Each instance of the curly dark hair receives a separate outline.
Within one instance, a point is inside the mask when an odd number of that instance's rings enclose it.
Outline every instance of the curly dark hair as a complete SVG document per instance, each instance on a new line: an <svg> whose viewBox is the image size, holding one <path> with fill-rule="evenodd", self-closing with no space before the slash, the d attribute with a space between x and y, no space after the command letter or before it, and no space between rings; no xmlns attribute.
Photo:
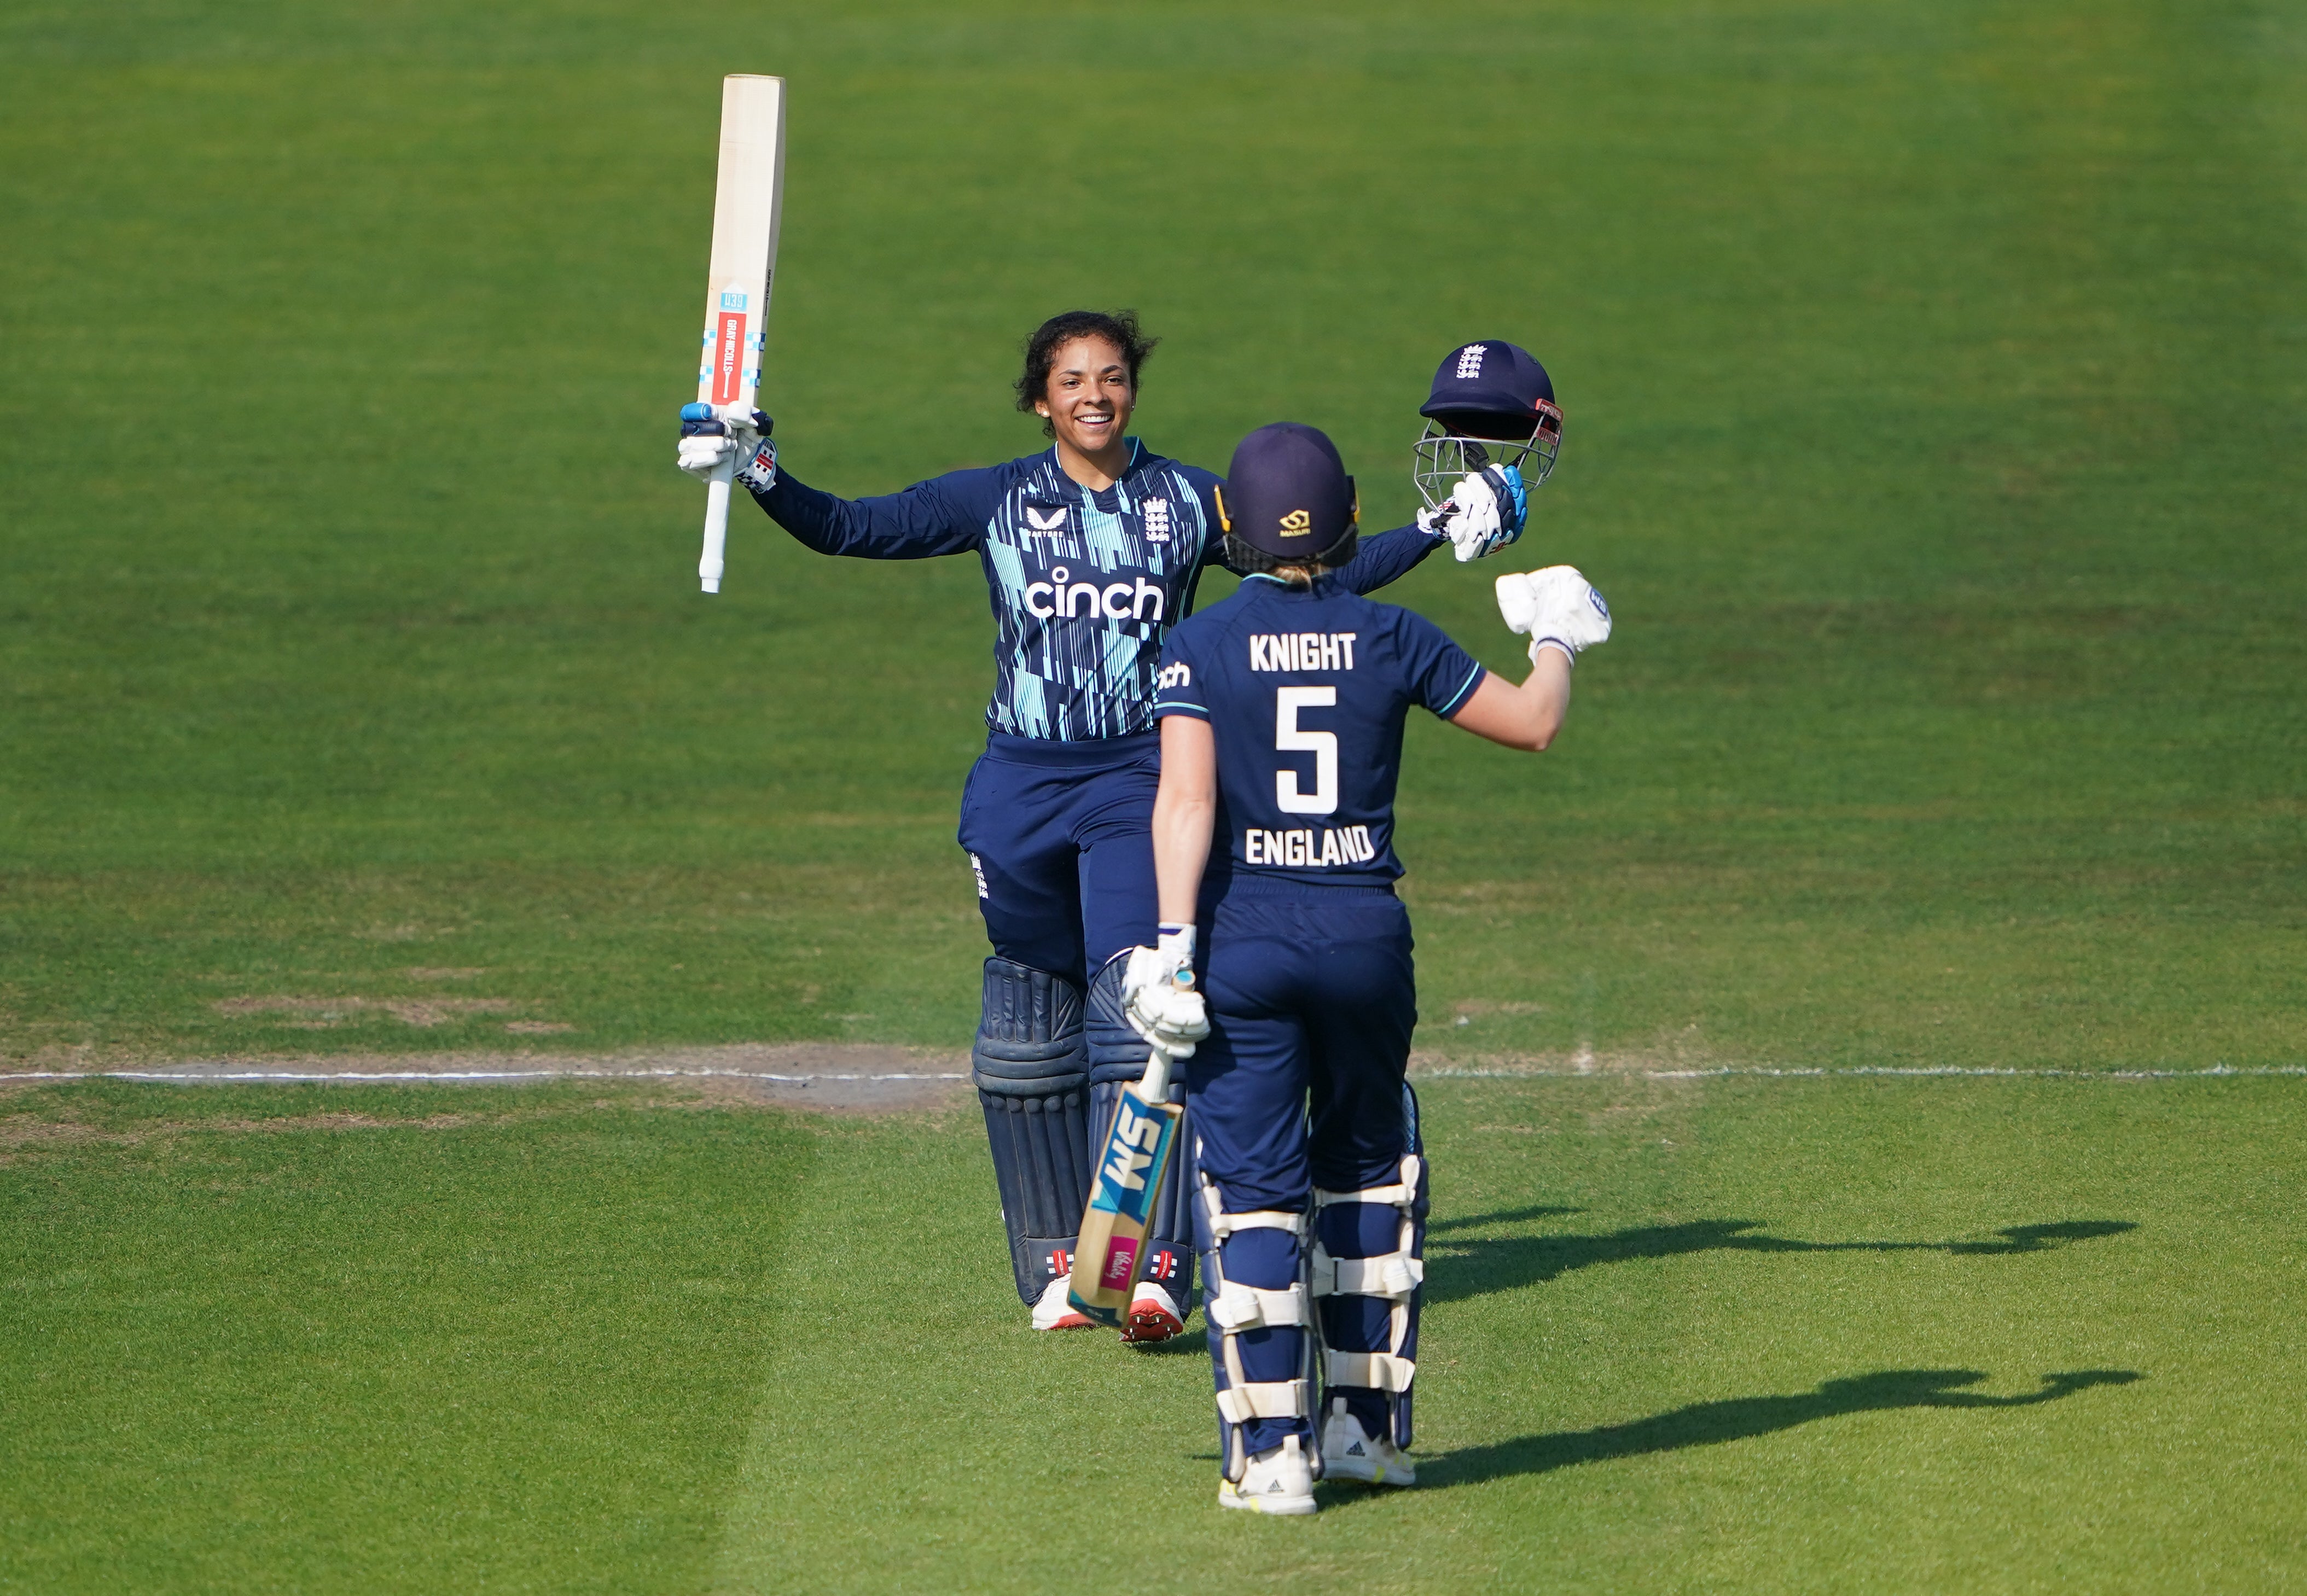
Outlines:
<svg viewBox="0 0 2307 1596"><path fill-rule="evenodd" d="M1080 337L1094 337L1107 340L1121 350L1133 391L1138 387L1140 367L1161 340L1144 335L1134 310L1125 309L1111 313L1078 310L1066 312L1047 320L1029 336L1024 346L1024 370L1016 385L1017 409L1033 414L1036 403L1045 399L1054 354L1063 345ZM1055 437L1053 421L1044 417L1044 436Z"/></svg>

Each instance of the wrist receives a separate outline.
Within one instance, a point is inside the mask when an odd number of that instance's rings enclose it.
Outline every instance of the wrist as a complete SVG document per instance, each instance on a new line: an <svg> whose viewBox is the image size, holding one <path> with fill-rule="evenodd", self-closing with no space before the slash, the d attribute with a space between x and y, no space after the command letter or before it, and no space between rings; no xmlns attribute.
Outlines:
<svg viewBox="0 0 2307 1596"><path fill-rule="evenodd" d="M1565 641L1552 635L1532 639L1529 649L1530 661L1534 668L1538 665L1541 652L1551 651L1560 654L1568 666L1574 669L1576 662L1576 651Z"/></svg>
<svg viewBox="0 0 2307 1596"><path fill-rule="evenodd" d="M1158 927L1157 951L1166 958L1174 960L1181 971L1190 971L1195 959L1196 941L1196 927L1193 922L1162 922Z"/></svg>

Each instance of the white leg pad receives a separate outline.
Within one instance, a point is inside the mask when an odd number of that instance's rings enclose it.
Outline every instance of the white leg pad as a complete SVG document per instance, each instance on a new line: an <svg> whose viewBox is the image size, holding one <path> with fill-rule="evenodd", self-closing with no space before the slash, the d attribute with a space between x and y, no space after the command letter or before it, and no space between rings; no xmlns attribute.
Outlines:
<svg viewBox="0 0 2307 1596"><path fill-rule="evenodd" d="M1311 1419L1311 1381L1299 1379L1284 1382L1267 1382L1237 1385L1216 1394L1219 1414L1229 1423L1239 1425L1254 1418L1276 1419Z"/></svg>
<svg viewBox="0 0 2307 1596"><path fill-rule="evenodd" d="M1205 1302L1205 1312L1209 1320L1228 1335L1256 1327L1303 1326L1311 1321L1305 1286L1298 1283L1282 1291L1256 1288L1229 1281Z"/></svg>
<svg viewBox="0 0 2307 1596"><path fill-rule="evenodd" d="M1217 1362L1225 1388L1215 1393L1217 1407L1223 1428L1224 1477L1239 1483L1248 1466L1245 1426L1256 1420L1297 1420L1310 1425L1313 1418L1317 1336L1304 1274L1311 1223L1306 1214L1278 1211L1224 1212L1219 1186L1205 1172L1200 1196L1212 1247L1205 1257L1205 1311L1217 1339ZM1283 1288L1260 1288L1226 1279L1222 1260L1223 1246L1231 1236L1257 1229L1287 1232L1295 1245L1297 1279ZM1254 1380L1248 1379L1242 1357L1242 1333L1262 1328L1300 1330L1296 1378Z"/></svg>
<svg viewBox="0 0 2307 1596"><path fill-rule="evenodd" d="M1363 1353L1325 1350L1326 1384L1368 1387L1395 1394L1411 1391L1417 1366L1413 1360L1384 1352Z"/></svg>
<svg viewBox="0 0 2307 1596"><path fill-rule="evenodd" d="M1359 1258L1333 1258L1317 1240L1312 1250L1310 1288L1312 1296L1365 1295L1404 1302L1423 1283L1424 1261L1405 1251Z"/></svg>
<svg viewBox="0 0 2307 1596"><path fill-rule="evenodd" d="M1415 1360L1402 1355L1410 1345L1412 1316L1426 1274L1423 1260L1418 1255L1417 1201L1425 1170L1422 1156L1412 1154L1402 1158L1398 1181L1350 1192L1316 1188L1311 1205L1316 1216L1332 1206L1358 1204L1394 1208L1399 1220L1394 1250L1360 1257L1334 1257L1323 1243L1318 1224L1309 1253L1308 1287L1311 1298L1360 1297L1385 1301L1388 1309L1385 1351L1363 1351L1322 1347L1321 1365L1326 1386L1368 1388L1404 1400L1394 1407L1392 1444L1405 1444L1407 1400L1416 1374Z"/></svg>
<svg viewBox="0 0 2307 1596"><path fill-rule="evenodd" d="M1235 1214L1224 1213L1217 1207L1214 1188L1205 1188L1208 1198L1209 1220L1213 1236L1220 1244L1238 1231L1255 1229L1275 1229L1286 1231L1302 1240L1307 1232L1308 1220L1304 1214L1275 1211L1260 1211Z"/></svg>

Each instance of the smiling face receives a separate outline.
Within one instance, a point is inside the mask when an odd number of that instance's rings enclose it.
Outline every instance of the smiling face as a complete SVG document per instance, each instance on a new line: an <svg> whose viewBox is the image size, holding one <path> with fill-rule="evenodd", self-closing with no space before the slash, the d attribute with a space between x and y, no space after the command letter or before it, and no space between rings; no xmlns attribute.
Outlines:
<svg viewBox="0 0 2307 1596"><path fill-rule="evenodd" d="M1044 396L1034 404L1035 412L1050 421L1060 447L1093 461L1106 459L1119 449L1134 405L1134 390L1122 349L1103 338L1084 337L1069 340L1054 349Z"/></svg>

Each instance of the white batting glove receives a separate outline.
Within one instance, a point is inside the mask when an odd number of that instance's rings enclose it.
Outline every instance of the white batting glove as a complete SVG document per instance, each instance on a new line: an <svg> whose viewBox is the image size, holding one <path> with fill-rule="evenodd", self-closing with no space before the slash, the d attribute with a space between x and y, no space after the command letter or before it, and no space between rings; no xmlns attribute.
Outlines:
<svg viewBox="0 0 2307 1596"><path fill-rule="evenodd" d="M736 455L737 443L725 433L699 433L683 435L679 442L676 462L678 468L703 482L709 482L724 464Z"/></svg>
<svg viewBox="0 0 2307 1596"><path fill-rule="evenodd" d="M738 463L733 481L753 492L765 492L775 484L776 458L774 444L764 433L767 417L756 410L750 420L729 412L719 421L683 423L676 460L677 468L702 481L710 481L720 468L733 458Z"/></svg>
<svg viewBox="0 0 2307 1596"><path fill-rule="evenodd" d="M1194 984L1193 963L1196 933L1193 924L1163 923L1156 948L1133 948L1123 977L1124 1012L1135 1030L1173 1060L1191 1056L1196 1043L1209 1034L1205 1002Z"/></svg>
<svg viewBox="0 0 2307 1596"><path fill-rule="evenodd" d="M1556 648L1574 664L1579 651L1608 639L1612 622L1606 601L1574 566L1557 565L1533 572L1505 574L1497 579L1496 588L1501 614L1511 631L1531 637L1530 654L1533 665L1541 648Z"/></svg>
<svg viewBox="0 0 2307 1596"><path fill-rule="evenodd" d="M1468 562L1518 540L1527 522L1528 495L1517 468L1491 466L1462 476L1454 487L1451 499L1439 509L1419 512L1416 521L1422 531L1448 536L1459 562Z"/></svg>

